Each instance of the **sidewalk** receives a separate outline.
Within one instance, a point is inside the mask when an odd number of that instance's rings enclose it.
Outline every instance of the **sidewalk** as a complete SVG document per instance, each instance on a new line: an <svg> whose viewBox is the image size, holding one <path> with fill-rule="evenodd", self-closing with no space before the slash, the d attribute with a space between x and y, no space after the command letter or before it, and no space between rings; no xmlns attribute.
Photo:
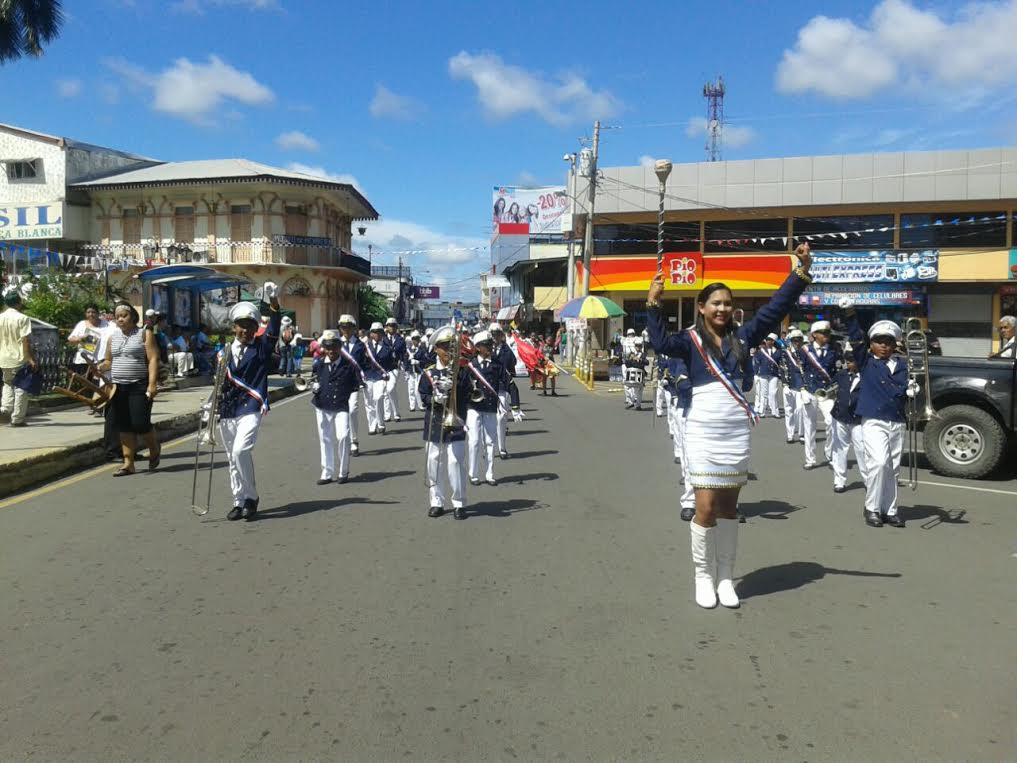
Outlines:
<svg viewBox="0 0 1017 763"><path fill-rule="evenodd" d="M104 463L106 459L102 449L104 425L103 419L90 416L84 404L67 408L43 410L29 413L28 428L0 427L0 497L4 497L78 470ZM156 398L152 412L152 420L162 442L194 430L197 426L199 408L211 392L211 386L198 386L163 392ZM274 376L269 381L270 400L275 401L296 393L292 380Z"/></svg>

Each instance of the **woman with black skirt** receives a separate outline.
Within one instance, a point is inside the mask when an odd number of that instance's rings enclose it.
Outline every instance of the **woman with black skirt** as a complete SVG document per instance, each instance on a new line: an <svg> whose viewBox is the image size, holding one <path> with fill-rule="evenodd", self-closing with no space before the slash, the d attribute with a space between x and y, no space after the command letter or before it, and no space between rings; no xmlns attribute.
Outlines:
<svg viewBox="0 0 1017 763"><path fill-rule="evenodd" d="M123 303L116 306L114 313L115 328L110 335L106 351L106 368L110 370L116 389L111 405L120 436L121 447L124 463L113 475L117 477L135 474L135 459L138 435L144 436L148 448L150 472L158 467L160 456L160 447L151 422L151 406L156 394L159 366L159 352L153 332L139 327L139 315L131 305Z"/></svg>

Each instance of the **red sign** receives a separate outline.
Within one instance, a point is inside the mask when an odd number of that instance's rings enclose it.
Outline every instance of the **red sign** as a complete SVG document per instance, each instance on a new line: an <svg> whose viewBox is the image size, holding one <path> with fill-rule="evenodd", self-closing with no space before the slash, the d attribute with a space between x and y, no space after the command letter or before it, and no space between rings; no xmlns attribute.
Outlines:
<svg viewBox="0 0 1017 763"><path fill-rule="evenodd" d="M685 287L694 288L702 280L703 270L703 264L702 255L698 252L677 253L671 252L663 254L663 261L665 276L665 283L673 287Z"/></svg>

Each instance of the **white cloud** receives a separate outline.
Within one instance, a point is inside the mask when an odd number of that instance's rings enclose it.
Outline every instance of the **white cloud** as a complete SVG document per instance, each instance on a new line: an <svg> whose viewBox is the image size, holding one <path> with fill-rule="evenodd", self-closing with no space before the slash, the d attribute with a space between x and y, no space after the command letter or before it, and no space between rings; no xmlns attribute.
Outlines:
<svg viewBox="0 0 1017 763"><path fill-rule="evenodd" d="M70 78L57 80L57 95L63 98L70 98L77 97L82 92L82 82L77 79Z"/></svg>
<svg viewBox="0 0 1017 763"><path fill-rule="evenodd" d="M208 8L240 8L250 10L275 10L280 8L277 0L179 0L171 5L171 10L175 12L188 13L202 16Z"/></svg>
<svg viewBox="0 0 1017 763"><path fill-rule="evenodd" d="M238 70L215 55L210 55L207 63L194 63L185 58L178 59L173 65L159 73L153 74L123 59L112 59L105 62L110 69L121 76L129 88L151 92L153 109L201 125L213 124L217 115L236 102L247 105L266 105L276 98L270 89L256 80L251 74Z"/></svg>
<svg viewBox="0 0 1017 763"><path fill-rule="evenodd" d="M472 54L462 51L448 61L451 78L471 81L477 89L477 96L486 115L492 119L504 119L529 112L533 113L552 125L560 126L575 122L608 117L616 113L619 107L617 99L607 90L594 91L580 75L569 72L553 77L507 64L498 56L492 53Z"/></svg>
<svg viewBox="0 0 1017 763"><path fill-rule="evenodd" d="M291 131L280 134L275 140L275 144L281 149L286 150L309 151L313 152L319 150L320 144L316 140L302 132L298 131Z"/></svg>
<svg viewBox="0 0 1017 763"><path fill-rule="evenodd" d="M383 85L378 84L369 107L370 114L376 118L388 118L405 121L411 121L417 118L424 110L423 104L415 98L398 94L390 90Z"/></svg>
<svg viewBox="0 0 1017 763"><path fill-rule="evenodd" d="M864 98L899 87L948 95L954 92L983 95L989 90L1011 86L1017 77L1017 4L1014 0L974 3L963 6L950 20L936 11L918 9L908 0L883 0L873 11L867 22L860 26L848 19L816 16L800 30L794 49L786 50L776 72L777 90L786 93L814 92L837 100Z"/></svg>
<svg viewBox="0 0 1017 763"><path fill-rule="evenodd" d="M756 137L756 133L752 127L728 124L724 124L721 135L721 143L723 147L734 149L741 148L753 141ZM705 137L707 133L707 120L703 117L691 117L686 128L686 135L693 138L698 137Z"/></svg>
<svg viewBox="0 0 1017 763"><path fill-rule="evenodd" d="M538 178L533 173L523 170L518 173L516 181L516 185L523 186L534 186L538 185Z"/></svg>
<svg viewBox="0 0 1017 763"><path fill-rule="evenodd" d="M644 154L639 157L638 161L639 165L645 168L655 168L656 158L649 155Z"/></svg>
<svg viewBox="0 0 1017 763"><path fill-rule="evenodd" d="M292 162L286 166L288 170L321 178L334 182L347 184L355 186L362 194L364 192L358 180L353 175L346 173L334 173L330 172L320 165L309 165L298 162Z"/></svg>

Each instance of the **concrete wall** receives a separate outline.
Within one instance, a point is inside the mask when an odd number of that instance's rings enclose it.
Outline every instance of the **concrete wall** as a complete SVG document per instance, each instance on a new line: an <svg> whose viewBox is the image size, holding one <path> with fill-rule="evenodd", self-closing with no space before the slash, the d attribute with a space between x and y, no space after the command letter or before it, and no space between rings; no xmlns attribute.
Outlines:
<svg viewBox="0 0 1017 763"><path fill-rule="evenodd" d="M42 177L32 180L8 181L6 166L0 167L0 206L25 203L44 203L64 200L66 193L66 164L64 151L57 145L44 139L27 137L0 129L0 159L42 159Z"/></svg>

